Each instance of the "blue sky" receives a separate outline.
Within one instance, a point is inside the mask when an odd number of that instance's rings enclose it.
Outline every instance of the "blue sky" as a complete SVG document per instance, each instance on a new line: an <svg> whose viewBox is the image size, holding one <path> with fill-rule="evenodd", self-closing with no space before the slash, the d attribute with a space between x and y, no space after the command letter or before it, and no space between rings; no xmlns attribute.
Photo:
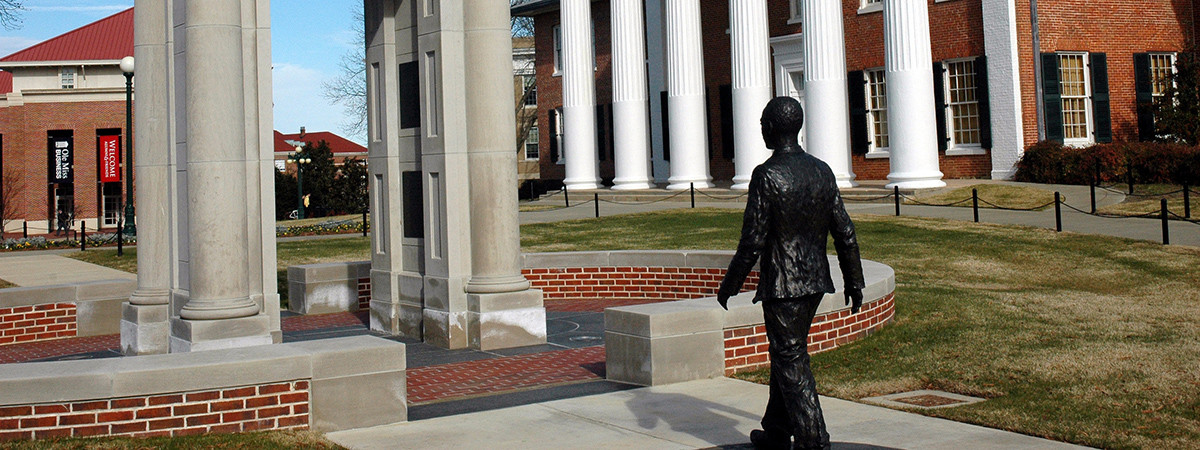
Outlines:
<svg viewBox="0 0 1200 450"><path fill-rule="evenodd" d="M365 142L365 136L348 136L343 133L341 124L347 121L340 105L332 105L322 97L321 83L337 75L341 56L351 50L356 41L352 31L354 10L362 10L362 0L272 0L272 48L274 92L274 123L277 130L287 133L296 133L302 125L309 131L333 131L360 143ZM133 0L26 0L25 5L28 10L22 13L23 26L16 30L0 29L0 57L7 55L133 6Z"/></svg>

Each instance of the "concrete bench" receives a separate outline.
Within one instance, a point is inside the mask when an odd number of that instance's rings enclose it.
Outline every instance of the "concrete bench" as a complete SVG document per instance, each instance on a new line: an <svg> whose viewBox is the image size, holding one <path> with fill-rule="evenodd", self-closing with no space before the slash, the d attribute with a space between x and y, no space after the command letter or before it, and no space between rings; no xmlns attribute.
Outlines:
<svg viewBox="0 0 1200 450"><path fill-rule="evenodd" d="M300 314L323 314L347 311L353 312L369 307L370 293L370 276L371 266L370 261L355 261L292 266L288 267L288 310Z"/></svg>
<svg viewBox="0 0 1200 450"><path fill-rule="evenodd" d="M127 302L136 285L136 281L117 279L44 286L18 287L0 289L0 345L48 340L69 337L78 337L104 335L119 333L123 302Z"/></svg>
<svg viewBox="0 0 1200 450"><path fill-rule="evenodd" d="M405 345L369 335L343 338L199 352L132 357L0 365L0 425L0 440L102 435L167 436L274 429L305 428L325 432L407 421Z"/></svg>
<svg viewBox="0 0 1200 450"><path fill-rule="evenodd" d="M723 311L712 296L671 302L607 308L605 314L606 371L608 379L642 385L660 385L722 376L768 366L768 348L760 305L752 304L753 292L745 292L729 300L729 311ZM863 260L866 285L862 310L853 316L844 302L841 277L834 257L830 256L834 282L840 291L824 296L810 331L808 350L812 353L828 350L868 335L892 319L895 286L894 271L884 264Z"/></svg>

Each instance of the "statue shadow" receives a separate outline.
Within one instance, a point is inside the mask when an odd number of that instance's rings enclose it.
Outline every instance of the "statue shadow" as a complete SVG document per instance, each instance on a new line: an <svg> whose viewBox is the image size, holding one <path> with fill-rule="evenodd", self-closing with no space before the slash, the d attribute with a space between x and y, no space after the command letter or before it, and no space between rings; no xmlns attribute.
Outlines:
<svg viewBox="0 0 1200 450"><path fill-rule="evenodd" d="M831 449L836 450L900 450L896 448L857 443L840 442L831 442ZM704 450L711 450L715 449L726 450L751 450L755 449L753 444L748 442L741 444L734 444L711 447Z"/></svg>
<svg viewBox="0 0 1200 450"><path fill-rule="evenodd" d="M744 439L748 442L748 433L738 429L738 425L749 419L756 424L760 418L758 414L752 413L735 408L686 395L671 393L654 393L638 389L633 397L626 401L626 407L635 414L638 427L645 430L659 429L664 425L674 432L686 434L715 446L724 445Z"/></svg>

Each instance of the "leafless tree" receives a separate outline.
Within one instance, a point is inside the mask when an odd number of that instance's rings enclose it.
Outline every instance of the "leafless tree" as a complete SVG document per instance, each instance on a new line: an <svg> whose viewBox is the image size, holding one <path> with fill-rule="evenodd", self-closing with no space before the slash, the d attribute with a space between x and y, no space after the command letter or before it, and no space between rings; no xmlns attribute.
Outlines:
<svg viewBox="0 0 1200 450"><path fill-rule="evenodd" d="M21 211L18 201L18 193L24 189L24 183L18 172L13 169L6 169L0 181L0 230L7 230L10 223L16 220Z"/></svg>
<svg viewBox="0 0 1200 450"><path fill-rule="evenodd" d="M19 29L22 24L22 20L18 13L20 11L24 11L23 0L0 0L0 26L7 30L12 30Z"/></svg>

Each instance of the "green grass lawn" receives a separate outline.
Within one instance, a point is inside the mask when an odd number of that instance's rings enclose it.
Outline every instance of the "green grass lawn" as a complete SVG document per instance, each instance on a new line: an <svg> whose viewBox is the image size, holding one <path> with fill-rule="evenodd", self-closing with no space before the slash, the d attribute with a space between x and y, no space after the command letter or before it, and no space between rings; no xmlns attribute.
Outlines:
<svg viewBox="0 0 1200 450"><path fill-rule="evenodd" d="M864 340L812 357L821 393L851 400L926 387L988 398L979 404L919 413L1093 446L1112 448L1200 448L1200 272L1200 249L1030 228L907 217L856 215L863 257L889 264L897 271L896 320ZM524 252L618 249L734 249L740 232L741 212L728 210L693 209L521 226ZM279 243L280 266L306 262L363 260L368 256L366 238ZM763 382L763 371L744 375Z"/></svg>
<svg viewBox="0 0 1200 450"><path fill-rule="evenodd" d="M0 279L0 289L8 288L11 287L15 287L16 285L12 283L5 280Z"/></svg>
<svg viewBox="0 0 1200 450"><path fill-rule="evenodd" d="M1181 191L1182 186L1174 185L1157 184L1153 185L1135 185L1134 196L1127 196L1124 202L1100 208L1099 212L1119 215L1134 216L1150 213L1157 214L1161 211L1161 199L1168 199L1168 210L1179 216L1185 216L1185 202L1184 195ZM1200 219L1200 190L1195 187L1190 187L1191 219ZM1128 192L1127 188L1122 185L1112 186L1112 189L1124 193Z"/></svg>
<svg viewBox="0 0 1200 450"><path fill-rule="evenodd" d="M306 431L268 431L237 434L221 434L168 438L131 438L111 437L58 439L1 443L0 448L18 450L50 450L83 449L91 450L126 449L213 449L234 450L339 449L344 448L326 439L318 433Z"/></svg>
<svg viewBox="0 0 1200 450"><path fill-rule="evenodd" d="M961 207L972 207L972 189L976 189L980 200L979 207L983 209L993 209L995 205L1006 208L1022 209L1039 208L1045 209L1047 204L1054 201L1054 195L1052 191L1032 187L1001 184L979 184L946 191L939 191L928 194L920 194L916 196L917 200L924 203L941 205L950 204Z"/></svg>

